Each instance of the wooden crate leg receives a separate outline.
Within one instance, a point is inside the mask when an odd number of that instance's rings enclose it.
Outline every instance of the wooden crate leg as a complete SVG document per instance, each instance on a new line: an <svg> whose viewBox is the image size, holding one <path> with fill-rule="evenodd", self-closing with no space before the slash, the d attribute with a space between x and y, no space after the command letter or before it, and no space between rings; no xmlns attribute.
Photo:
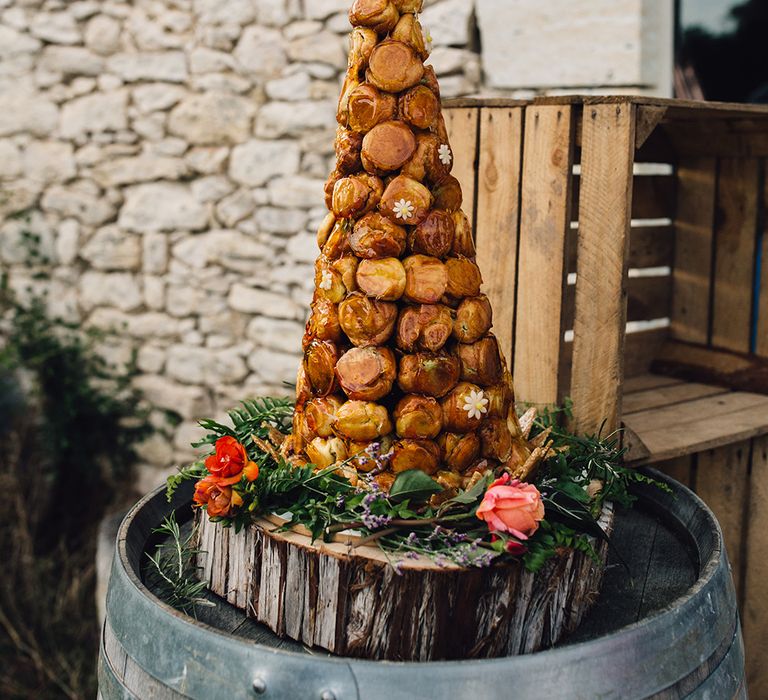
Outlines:
<svg viewBox="0 0 768 700"><path fill-rule="evenodd" d="M748 501L749 462L752 444L748 441L700 453L698 459L696 478L696 491L712 510L717 518L722 528L728 557L731 565L735 588L741 603L742 582L741 571L743 556L743 543L744 526Z"/></svg>
<svg viewBox="0 0 768 700"><path fill-rule="evenodd" d="M768 664L764 663L768 651L768 435L753 441L752 464L749 499L749 517L746 542L746 559L744 587L744 601L742 617L746 651L747 679L751 698L768 698Z"/></svg>
<svg viewBox="0 0 768 700"><path fill-rule="evenodd" d="M521 206L519 265L514 367L518 400L538 404L556 404L564 398L558 395L560 366L564 332L563 297L566 284L566 238L570 225L570 209L573 155L572 107L567 105L528 107L526 111Z"/></svg>
<svg viewBox="0 0 768 700"><path fill-rule="evenodd" d="M571 393L574 404L574 430L583 433L596 433L604 426L604 432L619 428L623 377L627 298L627 267L632 199L632 188L635 134L635 106L627 103L584 106L582 139L581 184L579 207L579 231Z"/></svg>

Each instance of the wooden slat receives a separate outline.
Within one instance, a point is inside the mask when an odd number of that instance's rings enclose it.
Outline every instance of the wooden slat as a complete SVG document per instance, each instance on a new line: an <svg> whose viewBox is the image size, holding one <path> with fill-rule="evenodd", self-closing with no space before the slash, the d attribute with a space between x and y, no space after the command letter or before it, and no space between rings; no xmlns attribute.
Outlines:
<svg viewBox="0 0 768 700"><path fill-rule="evenodd" d="M454 158L452 173L460 182L463 192L463 209L474 222L476 173L477 145L479 110L466 108L446 109L444 115Z"/></svg>
<svg viewBox="0 0 768 700"><path fill-rule="evenodd" d="M668 111L668 106L638 106L637 115L636 137L635 148L640 149L662 120Z"/></svg>
<svg viewBox="0 0 768 700"><path fill-rule="evenodd" d="M655 276L630 278L627 282L627 321L651 320L669 317L672 295L672 280L670 276ZM575 314L575 285L568 285L566 290L563 315L566 329L572 328Z"/></svg>
<svg viewBox="0 0 768 700"><path fill-rule="evenodd" d="M712 335L712 345L747 353L750 349L751 326L758 197L758 160L753 158L747 159L722 159L719 168L717 205L718 209L718 219L715 232L715 260Z"/></svg>
<svg viewBox="0 0 768 700"><path fill-rule="evenodd" d="M690 488L692 484L692 473L694 456L690 455L687 455L664 461L654 465L655 467L684 485Z"/></svg>
<svg viewBox="0 0 768 700"><path fill-rule="evenodd" d="M484 290L492 303L494 315L494 332L508 361L512 361L516 290L519 196L522 154L522 132L523 112L521 108L491 108L482 110L480 117L480 149L478 167L478 207L476 220L477 260L485 281Z"/></svg>
<svg viewBox="0 0 768 700"><path fill-rule="evenodd" d="M749 467L751 448L750 442L746 441L712 450L708 450L698 455L697 463L696 484L697 493L713 511L722 528L728 557L731 564L733 578L738 597L741 590L741 568L743 552L743 527L748 500Z"/></svg>
<svg viewBox="0 0 768 700"><path fill-rule="evenodd" d="M675 212L675 193L676 183L673 175L636 175L634 178L632 208L632 219L649 219L672 218ZM573 180L574 194L574 205L571 219L577 222L580 218L580 210L579 206L581 182L579 176L575 176Z"/></svg>
<svg viewBox="0 0 768 700"><path fill-rule="evenodd" d="M716 162L714 157L682 160L677 168L678 186L677 216L675 222L675 258L673 274L673 300L671 333L678 339L704 343L708 341L710 317L710 289L712 270L712 248L716 186Z"/></svg>
<svg viewBox="0 0 768 700"><path fill-rule="evenodd" d="M629 378L646 375L651 371L651 366L656 355L668 338L668 328L657 328L626 334L624 346L624 377L625 381ZM563 349L560 374L566 388L570 386L571 371L573 360L573 342L566 342ZM620 386L619 391L624 391Z"/></svg>
<svg viewBox="0 0 768 700"><path fill-rule="evenodd" d="M657 328L627 334L624 349L624 378L650 373L653 360L668 338L669 328Z"/></svg>
<svg viewBox="0 0 768 700"><path fill-rule="evenodd" d="M726 393L728 390L722 387L696 383L682 383L669 386L655 388L624 395L623 404L623 416L643 411L682 403L709 396Z"/></svg>
<svg viewBox="0 0 768 700"><path fill-rule="evenodd" d="M681 380L661 375L648 373L625 379L624 384L624 395L625 397L633 393L652 389L678 385L683 383Z"/></svg>
<svg viewBox="0 0 768 700"><path fill-rule="evenodd" d="M768 397L744 392L733 392L696 400L683 404L630 414L624 417L624 422L639 438L650 454L641 462L655 462L743 441L768 433Z"/></svg>
<svg viewBox="0 0 768 700"><path fill-rule="evenodd" d="M764 213L760 258L761 256L761 278L759 282L757 331L755 351L759 356L768 357L768 217L764 216L768 208L768 177L765 177L762 208Z"/></svg>
<svg viewBox="0 0 768 700"><path fill-rule="evenodd" d="M518 400L540 404L560 403L558 378L564 326L563 299L566 282L566 238L569 231L570 184L573 161L573 150L571 106L553 107L531 107L526 111L521 204L517 313L515 336L515 356L514 365Z"/></svg>
<svg viewBox="0 0 768 700"><path fill-rule="evenodd" d="M713 122L705 120L700 122L682 121L666 124L661 128L673 146L675 152L684 157L720 157L739 158L762 157L768 156L768 131L763 123L763 132L733 131L731 125L738 125L737 121L725 122Z"/></svg>
<svg viewBox="0 0 768 700"><path fill-rule="evenodd" d="M636 413L626 417L628 422L639 435L661 429L668 429L670 433L679 431L684 425L697 424L702 420L719 419L727 415L749 409L759 411L768 406L768 397L745 392L727 392L714 398L705 398L692 401L682 405ZM768 414L759 417L768 428Z"/></svg>
<svg viewBox="0 0 768 700"><path fill-rule="evenodd" d="M754 698L768 698L768 666L765 662L765 654L768 647L768 596L765 591L768 574L768 436L753 441L749 504L749 517L745 553L744 602L742 610L743 631L746 650L746 671L750 694Z"/></svg>
<svg viewBox="0 0 768 700"><path fill-rule="evenodd" d="M596 433L605 421L607 430L618 428L621 411L621 384L623 380L623 358L626 315L626 271L632 195L632 174L635 137L634 106L625 104L591 106L585 109L582 142L580 211L573 360L570 393L575 405L574 428L579 432Z"/></svg>
<svg viewBox="0 0 768 700"><path fill-rule="evenodd" d="M700 345L671 340L664 344L653 363L652 370L685 380L718 385L737 390L768 394L768 359L752 354L722 350Z"/></svg>
<svg viewBox="0 0 768 700"><path fill-rule="evenodd" d="M674 263L674 230L671 226L632 227L630 237L628 268L645 268L672 267ZM578 230L572 230L568 238L568 272L576 272L577 260Z"/></svg>

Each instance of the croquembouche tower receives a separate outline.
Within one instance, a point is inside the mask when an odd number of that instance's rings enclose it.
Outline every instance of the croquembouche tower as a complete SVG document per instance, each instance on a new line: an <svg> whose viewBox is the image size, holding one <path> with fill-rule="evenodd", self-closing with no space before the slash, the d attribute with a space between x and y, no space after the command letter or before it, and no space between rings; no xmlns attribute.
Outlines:
<svg viewBox="0 0 768 700"><path fill-rule="evenodd" d="M417 468L429 473L448 490L467 482L475 468L488 469L503 464L516 476L525 476L537 458L523 437L515 410L512 379L492 330L492 308L482 291L470 222L462 207L462 189L451 173L454 158L441 109L439 85L433 68L424 64L429 55L428 41L417 17L424 0L355 0L349 13L352 29L348 67L337 112L336 166L325 186L328 214L317 235L321 252L315 266L315 293L303 343L304 359L298 375L296 412L290 449L293 459L324 467L346 461L350 478L369 472L385 491L398 473ZM369 444L376 442L389 458L385 465L370 458Z"/></svg>
<svg viewBox="0 0 768 700"><path fill-rule="evenodd" d="M213 590L277 633L340 655L389 660L426 660L500 656L536 650L574 629L595 599L604 568L606 545L596 542L597 562L584 552L562 547L546 571L529 572L521 560L476 565L430 556L431 545L404 554L376 546L393 527L428 526L427 540L452 532L469 552L478 551L478 541L444 528L437 512L477 500L476 487L493 484L514 490L531 507L532 533L545 515L540 493L528 482L552 448L549 428L530 439L534 410L517 419L512 377L492 332L492 306L482 292L470 221L462 209L462 187L451 173L454 159L442 113L438 83L418 16L424 0L354 0L349 15L353 27L348 68L339 103L335 166L325 188L328 213L318 233L320 252L315 268L315 291L305 335L290 436L277 431L271 446L262 439L258 444L275 465L294 464L300 473L341 476L348 497L367 513L338 521L321 532L303 527L288 503L281 503L289 513L259 509L244 533L198 516L205 562L202 575ZM374 519L371 503L401 503L410 515ZM345 508L347 500L316 488L308 498ZM427 480L428 494L404 490L402 482ZM517 551L489 535L489 547L498 541L507 554ZM369 534L349 526L360 517ZM468 518L479 524L480 504Z"/></svg>

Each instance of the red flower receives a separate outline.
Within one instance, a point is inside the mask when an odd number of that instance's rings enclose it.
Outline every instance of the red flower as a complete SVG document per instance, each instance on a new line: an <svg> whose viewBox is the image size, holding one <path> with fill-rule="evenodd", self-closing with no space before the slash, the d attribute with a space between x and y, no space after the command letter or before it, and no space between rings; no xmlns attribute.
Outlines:
<svg viewBox="0 0 768 700"><path fill-rule="evenodd" d="M510 554L515 555L523 555L528 551L526 546L520 542L509 540L505 546L505 551Z"/></svg>
<svg viewBox="0 0 768 700"><path fill-rule="evenodd" d="M193 501L198 506L206 506L209 517L228 517L243 504L243 498L231 487L241 479L239 475L227 479L208 476L196 483Z"/></svg>
<svg viewBox="0 0 768 700"><path fill-rule="evenodd" d="M526 554L528 550L526 546L520 542L511 539L506 541L504 548L506 552L515 556ZM491 534L491 542L495 542L500 538L495 534Z"/></svg>
<svg viewBox="0 0 768 700"><path fill-rule="evenodd" d="M218 439L215 445L215 454L206 458L205 465L211 475L217 478L228 479L235 476L239 477L244 474L249 481L253 481L258 477L259 469L257 464L249 459L244 446L231 436L225 436Z"/></svg>
<svg viewBox="0 0 768 700"><path fill-rule="evenodd" d="M504 532L524 541L538 529L538 525L544 516L544 506L539 491L534 485L511 479L507 473L489 486L477 511L477 517L485 520L491 532Z"/></svg>

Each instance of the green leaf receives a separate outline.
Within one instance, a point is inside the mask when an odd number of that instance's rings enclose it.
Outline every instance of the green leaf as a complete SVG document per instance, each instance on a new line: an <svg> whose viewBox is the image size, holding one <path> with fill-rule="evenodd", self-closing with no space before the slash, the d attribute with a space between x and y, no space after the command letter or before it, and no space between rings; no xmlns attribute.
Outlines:
<svg viewBox="0 0 768 700"><path fill-rule="evenodd" d="M412 501L425 501L432 495L443 491L443 487L421 470L415 469L402 472L397 476L390 490L389 499L394 502L398 502L408 499Z"/></svg>
<svg viewBox="0 0 768 700"><path fill-rule="evenodd" d="M488 485L488 477L477 481L470 489L461 492L454 497L448 500L444 505L452 504L471 505L475 503L483 496L487 489Z"/></svg>

